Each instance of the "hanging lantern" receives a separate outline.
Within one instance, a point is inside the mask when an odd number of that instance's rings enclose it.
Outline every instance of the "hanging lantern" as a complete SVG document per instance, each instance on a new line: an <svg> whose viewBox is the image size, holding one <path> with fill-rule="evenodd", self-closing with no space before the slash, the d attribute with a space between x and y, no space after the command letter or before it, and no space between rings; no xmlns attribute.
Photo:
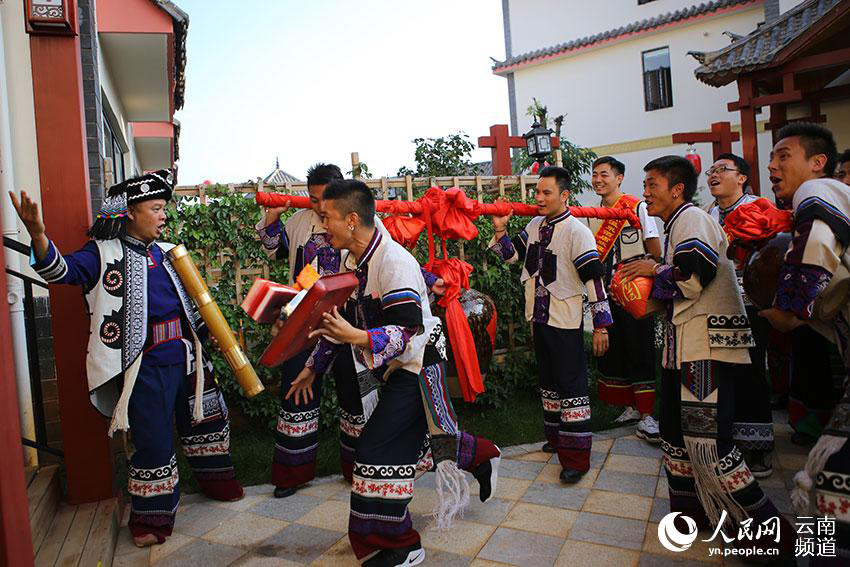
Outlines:
<svg viewBox="0 0 850 567"><path fill-rule="evenodd" d="M695 145L692 143L688 145L688 146L684 157L690 161L698 176L702 170L701 159L699 155L696 150Z"/></svg>

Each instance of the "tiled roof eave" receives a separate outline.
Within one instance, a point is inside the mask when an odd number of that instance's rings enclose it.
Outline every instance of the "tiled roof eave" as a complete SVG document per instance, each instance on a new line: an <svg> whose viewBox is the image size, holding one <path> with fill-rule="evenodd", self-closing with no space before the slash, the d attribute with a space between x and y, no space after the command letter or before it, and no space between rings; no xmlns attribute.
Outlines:
<svg viewBox="0 0 850 567"><path fill-rule="evenodd" d="M841 6L848 7L839 0L808 0L790 9L770 24L758 28L746 36L716 51L700 54L707 63L700 65L694 72L696 78L707 85L719 87L733 82L740 75L777 66L780 62L775 60L817 22Z"/></svg>
<svg viewBox="0 0 850 567"><path fill-rule="evenodd" d="M633 37L654 33L667 28L686 24L693 21L715 15L748 8L765 0L716 0L712 2L704 3L685 9L679 10L637 22L611 30L550 47L540 49L515 56L494 65L491 69L494 74L503 75L520 68L542 64L557 59L570 56L578 52L608 46Z"/></svg>

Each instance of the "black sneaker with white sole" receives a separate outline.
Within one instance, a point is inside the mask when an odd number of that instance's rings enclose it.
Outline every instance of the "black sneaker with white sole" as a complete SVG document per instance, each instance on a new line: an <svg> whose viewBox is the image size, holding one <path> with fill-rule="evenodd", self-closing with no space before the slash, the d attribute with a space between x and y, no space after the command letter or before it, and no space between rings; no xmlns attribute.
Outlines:
<svg viewBox="0 0 850 567"><path fill-rule="evenodd" d="M479 483L479 498L482 503L486 502L493 497L495 493L498 479L498 469L500 461L500 455L490 459L479 465L472 474Z"/></svg>
<svg viewBox="0 0 850 567"><path fill-rule="evenodd" d="M403 548L399 548L385 549L378 552L369 559L362 563L362 567L401 567L417 565L421 563L425 557L425 551L419 543L414 546Z"/></svg>

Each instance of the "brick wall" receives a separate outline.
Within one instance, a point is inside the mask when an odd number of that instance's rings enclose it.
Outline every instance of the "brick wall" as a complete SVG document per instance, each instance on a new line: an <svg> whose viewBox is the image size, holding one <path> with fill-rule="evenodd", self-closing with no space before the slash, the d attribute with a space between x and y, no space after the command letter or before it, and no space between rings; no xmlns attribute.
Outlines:
<svg viewBox="0 0 850 567"><path fill-rule="evenodd" d="M104 177L102 147L103 141L102 118L103 114L97 58L95 0L79 0L79 26L81 46L81 56L83 87L83 98L85 113L89 175L93 216L100 210L104 192Z"/></svg>

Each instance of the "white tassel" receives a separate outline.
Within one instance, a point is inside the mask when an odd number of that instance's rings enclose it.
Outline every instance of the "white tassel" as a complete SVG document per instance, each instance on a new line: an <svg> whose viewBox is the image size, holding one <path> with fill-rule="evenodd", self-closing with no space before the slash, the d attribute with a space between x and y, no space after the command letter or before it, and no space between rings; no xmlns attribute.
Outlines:
<svg viewBox="0 0 850 567"><path fill-rule="evenodd" d="M802 516L808 514L810 503L809 494L813 485L812 479L805 470L800 470L794 477L794 481L795 487L792 491L790 497L796 512Z"/></svg>
<svg viewBox="0 0 850 567"><path fill-rule="evenodd" d="M823 434L809 453L804 470L798 472L794 477L795 487L792 491L791 498L795 508L801 515L808 512L810 503L809 494L814 484L814 481L823 470L828 459L842 449L847 441L847 437Z"/></svg>
<svg viewBox="0 0 850 567"><path fill-rule="evenodd" d="M379 390L376 388L361 398L364 419L368 421L371 415L378 404L379 400Z"/></svg>
<svg viewBox="0 0 850 567"><path fill-rule="evenodd" d="M721 517L721 511L725 509L735 522L740 522L749 517L747 513L731 495L719 476L719 457L715 440L689 437L685 437L684 442L691 461L696 488L700 501L707 516L713 525L717 525Z"/></svg>
<svg viewBox="0 0 850 567"><path fill-rule="evenodd" d="M127 369L124 374L124 380L121 394L117 402L108 431L110 439L116 431L124 431L129 430L129 426L128 407L134 384L137 378L143 356L143 353L139 353L139 355L133 363Z"/></svg>
<svg viewBox="0 0 850 567"><path fill-rule="evenodd" d="M457 466L456 462L452 460L443 460L436 465L436 486L438 497L438 502L435 510L432 514L435 520L435 528L440 531L449 530L452 526L455 517L462 517L464 509L469 503L470 487L464 474Z"/></svg>
<svg viewBox="0 0 850 567"><path fill-rule="evenodd" d="M202 357L202 345L197 335L193 331L195 350L196 378L195 389L195 397L193 411L193 420L196 424L204 420L203 409L203 395L204 377Z"/></svg>

